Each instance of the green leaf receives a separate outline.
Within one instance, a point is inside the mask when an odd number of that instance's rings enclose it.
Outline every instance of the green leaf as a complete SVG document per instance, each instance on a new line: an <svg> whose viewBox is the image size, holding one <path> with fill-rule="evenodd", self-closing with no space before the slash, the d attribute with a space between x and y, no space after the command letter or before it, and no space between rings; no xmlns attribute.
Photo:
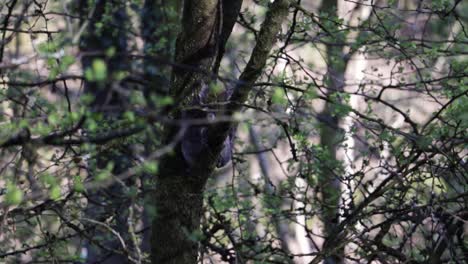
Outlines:
<svg viewBox="0 0 468 264"><path fill-rule="evenodd" d="M59 122L59 118L57 113L53 113L48 116L48 120L49 124L53 125L57 125Z"/></svg>
<svg viewBox="0 0 468 264"><path fill-rule="evenodd" d="M87 81L94 81L95 78L94 77L93 71L89 68L87 68L84 73L84 76Z"/></svg>
<svg viewBox="0 0 468 264"><path fill-rule="evenodd" d="M70 115L71 120L74 122L78 121L81 117L80 113L76 112L71 112Z"/></svg>
<svg viewBox="0 0 468 264"><path fill-rule="evenodd" d="M111 175L112 171L114 167L114 163L112 162L108 162L105 169L100 171L96 176L95 179L97 181L103 181L109 179Z"/></svg>
<svg viewBox="0 0 468 264"><path fill-rule="evenodd" d="M214 94L212 95L217 95L221 93L223 90L223 88L221 84L217 83L211 83L210 86L210 93Z"/></svg>
<svg viewBox="0 0 468 264"><path fill-rule="evenodd" d="M103 181L110 178L110 172L108 171L102 171L98 173L95 178L96 181Z"/></svg>
<svg viewBox="0 0 468 264"><path fill-rule="evenodd" d="M115 80L120 81L127 77L130 74L126 71L118 71L113 74L115 76L113 76Z"/></svg>
<svg viewBox="0 0 468 264"><path fill-rule="evenodd" d="M48 79L51 80L55 79L58 75L59 73L59 68L53 67L55 68L51 68L50 73L49 71Z"/></svg>
<svg viewBox="0 0 468 264"><path fill-rule="evenodd" d="M37 124L38 125L34 127L32 131L34 133L39 133L41 135L48 135L52 130L53 129L49 126L41 122Z"/></svg>
<svg viewBox="0 0 468 264"><path fill-rule="evenodd" d="M54 186L58 186L57 179L53 176L50 174L45 174L41 176L41 181L49 188L53 188Z"/></svg>
<svg viewBox="0 0 468 264"><path fill-rule="evenodd" d="M75 58L72 56L70 55L66 55L61 58L61 67L67 67L74 63L75 62Z"/></svg>
<svg viewBox="0 0 468 264"><path fill-rule="evenodd" d="M97 130L98 126L96 121L92 119L88 119L87 122L87 129L91 132L95 132Z"/></svg>
<svg viewBox="0 0 468 264"><path fill-rule="evenodd" d="M134 122L136 119L135 113L131 111L126 111L124 114L124 118L131 122Z"/></svg>
<svg viewBox="0 0 468 264"><path fill-rule="evenodd" d="M174 100L173 99L172 97L168 96L162 96L164 97L160 97L152 98L158 107L162 107L170 105L172 105Z"/></svg>
<svg viewBox="0 0 468 264"><path fill-rule="evenodd" d="M22 202L23 198L23 193L18 187L11 183L8 183L7 186L7 190L6 195L5 202L10 205L18 205Z"/></svg>
<svg viewBox="0 0 468 264"><path fill-rule="evenodd" d="M73 179L73 186L75 191L80 193L84 191L84 186L82 180L80 176L75 176Z"/></svg>
<svg viewBox="0 0 468 264"><path fill-rule="evenodd" d="M158 172L158 164L154 161L148 161L143 164L143 170L148 173L154 174Z"/></svg>
<svg viewBox="0 0 468 264"><path fill-rule="evenodd" d="M82 104L86 105L90 104L94 101L95 97L91 94L87 93L88 94L84 94L80 96L80 100Z"/></svg>
<svg viewBox="0 0 468 264"><path fill-rule="evenodd" d="M101 59L97 59L93 61L92 66L93 74L95 82L96 81L102 81L106 79L107 77L107 67L106 63L102 60Z"/></svg>
<svg viewBox="0 0 468 264"><path fill-rule="evenodd" d="M283 89L279 87L277 87L273 92L271 99L272 103L277 104L283 105L287 103L286 95L285 94Z"/></svg>
<svg viewBox="0 0 468 264"><path fill-rule="evenodd" d="M110 58L111 57L113 57L116 53L116 49L115 47L111 47L107 49L106 52L106 56Z"/></svg>
<svg viewBox="0 0 468 264"><path fill-rule="evenodd" d="M49 195L52 200L57 200L59 199L61 195L61 191L59 186L57 185L53 186L50 190Z"/></svg>

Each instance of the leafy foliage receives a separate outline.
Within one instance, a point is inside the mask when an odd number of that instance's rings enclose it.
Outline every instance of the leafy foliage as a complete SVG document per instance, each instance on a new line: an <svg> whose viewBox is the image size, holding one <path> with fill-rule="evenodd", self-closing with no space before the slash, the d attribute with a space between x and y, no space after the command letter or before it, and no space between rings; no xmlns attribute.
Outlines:
<svg viewBox="0 0 468 264"><path fill-rule="evenodd" d="M193 231L184 222L178 227L189 241L199 246L200 262L259 263L466 263L467 182L468 78L466 15L468 4L457 0L419 1L324 1L319 5L313 1L289 1L289 15L280 32L267 37L278 39L262 68L258 60L246 66L255 46L264 44L267 25L260 25L274 1L246 1L227 44L208 54L179 58L195 51L181 46L184 38L176 34L194 26L182 24L192 15L182 12L182 1L92 1L5 0L0 7L0 261L15 262L150 263L149 231L152 220L165 213L156 204L154 193L167 180L173 188L161 191L168 197L186 197L190 200L203 199L203 211ZM223 143L232 159L228 166L205 172L208 182L200 187L196 179L184 179L182 186L175 175L164 175L169 160L188 175L204 167L200 163L209 159L215 140ZM179 145L189 136L188 130L212 137L195 140L201 147L192 163L184 159ZM208 133L210 127L232 125L229 135ZM188 209L178 213L190 222L196 213ZM249 67L259 72L260 77L254 84L248 72ZM210 61L206 57L218 55L223 59ZM229 101L233 98L247 98L241 102ZM197 188L204 190L201 195L195 194ZM204 37L202 28L195 32ZM207 21L223 22L209 17Z"/></svg>

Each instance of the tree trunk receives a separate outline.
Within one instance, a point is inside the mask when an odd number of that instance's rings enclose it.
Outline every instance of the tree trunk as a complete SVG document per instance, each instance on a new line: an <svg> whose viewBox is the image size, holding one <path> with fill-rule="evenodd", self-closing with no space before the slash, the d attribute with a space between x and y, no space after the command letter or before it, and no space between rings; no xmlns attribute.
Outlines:
<svg viewBox="0 0 468 264"><path fill-rule="evenodd" d="M144 43L144 52L145 56L143 65L144 79L147 83L144 89L144 94L146 99L146 103L149 108L154 108L156 103L152 100L156 98L167 96L169 92L170 77L171 69L166 65L162 65L155 57L162 58L169 61L173 54L172 46L177 36L177 32L173 29L179 18L182 0L145 0L141 16L141 30ZM145 139L145 155L150 156L153 151L157 148L162 132L158 127L152 126L151 131ZM145 201L142 223L145 228L151 226L152 215L147 208L152 205L153 194L151 189L144 186ZM150 254L151 250L151 231L148 229L143 232L141 242L141 248L142 252ZM153 176L144 172L142 176L142 182L149 180Z"/></svg>
<svg viewBox="0 0 468 264"><path fill-rule="evenodd" d="M125 24L128 20L124 2L120 0L105 1L100 0L90 7L84 0L79 8L81 16L85 18L91 17L82 23L87 23L87 29L80 38L80 51L98 53L97 55L84 56L82 60L83 69L92 69L94 59L106 60L107 75L105 80L101 82L90 80L85 81L85 92L94 96L94 100L91 106L93 112L100 112L104 106L111 106L115 108L114 112L104 111L104 123L112 124L112 122L119 119L125 110L125 103L128 99L112 91L112 75L116 72L128 69L129 64L125 57L121 55L127 53L127 38ZM123 187L118 182L105 189L88 192L88 203L85 213L86 217L92 219L103 222L113 215L116 216L115 223L112 228L120 234L122 238L128 239L128 209L131 204ZM104 230L100 227L96 227L93 238L101 244L111 249L122 252L122 255L106 251L89 241L85 246L87 253L86 263L129 263L125 255L125 250L132 251L132 250L122 248L115 236L110 236L108 230ZM126 147L120 147L102 151L90 160L90 167L103 169L111 162L115 165L112 173L117 174L121 173L131 167L131 154ZM114 47L116 55L111 58L106 58L104 54L110 49ZM110 16L111 21L104 21ZM103 24L99 29L97 24ZM93 180L94 175L89 176Z"/></svg>
<svg viewBox="0 0 468 264"><path fill-rule="evenodd" d="M152 263L196 263L198 255L197 231L199 230L201 217L203 212L203 194L205 183L213 171L222 142L217 146L213 152L208 151L207 146L202 146L206 149L205 156L196 164L190 164L185 160L180 142L176 145L174 155L165 157L160 163L160 170L156 178L155 202L156 208L156 215L152 225ZM185 0L182 21L182 28L177 40L175 57L177 64L187 66L187 68L173 68L172 80L170 93L176 103L168 112L175 120L182 121L183 108L191 105L200 95L202 89L211 81L212 77L205 73L213 71L213 64L217 59L221 45L225 45L234 25L223 27L223 15L222 2L215 0ZM186 129L182 126L167 126L165 132L164 143L169 143L174 140L178 140L179 129ZM239 9L232 14L236 19L240 9L241 0L235 0L239 5ZM221 35L226 35L226 42L221 40ZM200 138L194 141L200 141L204 139Z"/></svg>
<svg viewBox="0 0 468 264"><path fill-rule="evenodd" d="M337 107L332 103L326 102L325 108L320 115L323 122L320 131L320 143L326 153L328 160L324 161L325 165L321 169L320 179L321 203L323 206L321 215L324 226L323 230L325 238L324 248L329 242L327 238L335 232L340 220L339 216L341 192L341 188L340 175L335 173L340 173L340 170L334 170L338 167L337 151L343 135L340 128L341 117L334 112L334 107ZM327 88L327 97L331 99L333 95L338 95L335 103L340 103L339 93L344 91L346 61L344 57L342 45L327 45L327 78L326 82ZM339 264L344 262L344 246L340 246L332 255L325 258L324 264ZM337 0L332 1L324 1L322 5L322 11L338 16L337 11L338 5ZM345 41L342 36L337 35L338 43Z"/></svg>
<svg viewBox="0 0 468 264"><path fill-rule="evenodd" d="M160 170L156 177L155 203L156 207L156 216L153 222L152 239L152 263L163 264L163 263L192 264L197 262L198 254L198 239L201 217L203 213L203 199L205 184L215 168L218 158L228 134L236 124L229 123L206 126L206 142L200 155L196 156L194 162L189 162L185 159L181 148L181 144L177 144L172 155L166 156L160 163ZM191 67L196 71L174 68L171 91L177 105L169 112L175 120L182 121L181 114L183 107L189 106L200 93L203 87L209 83L212 78L205 73L217 71L215 66L220 60L227 37L221 38L221 36L229 36L233 26L233 17L237 17L242 1L238 0L235 6L239 8L235 13L228 9L230 16L222 8L229 0L219 2L215 0L185 0L182 22L182 31L178 37L176 49L176 62ZM239 102L245 101L252 86L259 77L265 65L270 51L276 40L276 35L288 14L289 0L278 0L273 3L268 12L260 33L258 41L247 66L242 74L226 109L218 109L229 115L240 109ZM177 140L181 127L167 127L165 141L167 143Z"/></svg>

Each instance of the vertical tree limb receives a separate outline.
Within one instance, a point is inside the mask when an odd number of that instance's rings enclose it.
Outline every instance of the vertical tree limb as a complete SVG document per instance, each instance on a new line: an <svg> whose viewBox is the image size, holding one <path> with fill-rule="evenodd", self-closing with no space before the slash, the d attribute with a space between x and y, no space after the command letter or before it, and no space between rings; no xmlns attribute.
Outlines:
<svg viewBox="0 0 468 264"><path fill-rule="evenodd" d="M197 236L199 232L201 216L203 212L203 195L205 184L213 171L222 148L231 128L235 124L227 123L221 125L208 127L208 148L204 155L200 155L191 167L183 157L179 143L174 151L174 155L165 157L161 162L161 169L156 178L155 202L157 214L153 222L152 251L152 263L196 263L198 255L198 247ZM204 70L211 70L212 64L219 51L219 42L215 42L212 38L217 29L216 21L223 21L212 18L215 11L222 5L217 1L186 1L184 7L182 31L177 42L176 58L177 62L199 67ZM231 115L240 108L238 103L245 101L252 86L260 76L268 58L270 51L277 39L276 35L279 31L283 22L287 18L289 4L289 0L278 0L273 3L268 12L257 42L248 64L240 78L239 83L235 88L231 103L226 110ZM190 100L199 93L200 83L205 77L193 72L185 72L174 68L171 94L182 101L182 105ZM166 140L170 140L173 132L169 132ZM175 109L175 116L181 110Z"/></svg>

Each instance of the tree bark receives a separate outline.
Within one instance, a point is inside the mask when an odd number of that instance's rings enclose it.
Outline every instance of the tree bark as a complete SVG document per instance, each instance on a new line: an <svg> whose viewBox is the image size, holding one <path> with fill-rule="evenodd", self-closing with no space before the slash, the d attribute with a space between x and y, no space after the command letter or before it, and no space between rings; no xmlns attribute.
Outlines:
<svg viewBox="0 0 468 264"><path fill-rule="evenodd" d="M207 127L208 141L205 149L192 165L185 160L179 143L175 148L173 155L164 157L160 164L160 171L156 176L156 188L155 193L156 215L152 227L152 263L156 264L170 263L185 264L197 262L199 249L197 240L203 208L203 197L205 184L215 168L218 157L229 132L235 124L230 122ZM231 32L234 24L226 25L221 21L232 21L233 17L237 17L239 11L233 12L227 17L221 17L226 14L222 9L223 3L212 0L185 0L182 22L182 31L179 36L176 48L176 62L196 68L193 72L174 68L171 89L172 94L178 103L169 113L176 121L181 119L180 114L183 107L189 105L193 98L198 95L203 85L207 85L212 77L202 73L213 72L214 66L222 54L220 45L225 45L225 41L215 36L223 36L223 32ZM229 103L224 112L229 115L240 109L239 103L245 101L252 86L261 74L271 49L276 41L276 35L279 31L282 23L287 17L289 4L289 0L278 0L273 3L268 12L257 42L248 64L242 74ZM176 140L180 127L167 127L165 139L166 143ZM242 0L238 0L236 6L240 9Z"/></svg>
<svg viewBox="0 0 468 264"><path fill-rule="evenodd" d="M203 192L206 181L213 171L217 155L206 155L204 161L192 166L185 160L179 143L175 146L174 155L164 157L160 163L160 170L156 177L155 203L156 207L156 216L152 224L152 263L196 263L198 255L198 245L195 232L199 230L200 222L203 211ZM177 103L168 112L172 118L181 121L182 108L189 106L200 93L202 87L210 82L212 77L205 73L213 71L213 65L219 53L220 45L226 45L220 39L221 31L227 32L226 41L234 25L233 22L230 28L222 29L222 3L216 0L185 0L182 21L182 28L177 40L175 58L177 64L186 66L194 71L178 68L173 68L170 94ZM174 140L178 140L176 135L182 127L168 126L165 130L164 143L168 143ZM230 15L236 18L240 9L239 3L239 10ZM235 2L242 3L242 0L236 0Z"/></svg>

